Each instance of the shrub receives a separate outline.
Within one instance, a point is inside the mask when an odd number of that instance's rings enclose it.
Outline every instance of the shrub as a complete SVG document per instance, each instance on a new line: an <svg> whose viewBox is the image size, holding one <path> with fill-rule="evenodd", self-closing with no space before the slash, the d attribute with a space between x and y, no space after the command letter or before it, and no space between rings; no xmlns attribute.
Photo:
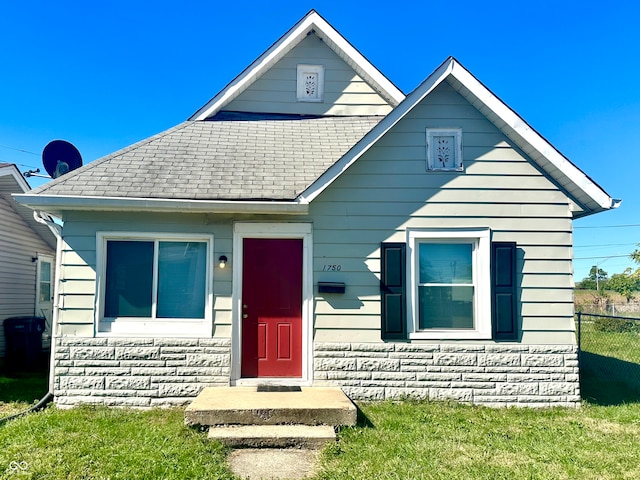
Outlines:
<svg viewBox="0 0 640 480"><path fill-rule="evenodd" d="M640 330L639 325L640 322L628 319L597 317L594 322L595 329L601 332L618 333L637 332Z"/></svg>

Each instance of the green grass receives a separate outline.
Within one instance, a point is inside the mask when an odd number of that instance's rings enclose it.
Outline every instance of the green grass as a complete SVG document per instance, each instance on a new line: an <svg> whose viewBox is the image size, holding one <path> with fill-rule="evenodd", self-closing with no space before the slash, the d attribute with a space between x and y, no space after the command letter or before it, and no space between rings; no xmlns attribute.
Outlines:
<svg viewBox="0 0 640 480"><path fill-rule="evenodd" d="M593 391L597 398L588 396L581 409L494 409L443 402L394 402L360 403L360 425L339 430L340 441L327 447L321 457L317 480L365 479L612 479L640 479L640 404L637 393L615 389L600 378L586 376L582 380L583 392ZM45 410L0 424L0 479L45 479L49 480L104 479L234 479L226 462L227 449L206 439L205 433L183 426L184 410L179 408L147 411L86 407L65 410L50 406ZM41 372L14 378L0 376L0 411L15 412L28 406L46 390L46 372ZM14 470L19 463L25 470Z"/></svg>
<svg viewBox="0 0 640 480"><path fill-rule="evenodd" d="M581 332L580 374L581 378L581 389L583 398L601 405L611 405L624 402L640 401L640 336L637 331L623 332L608 332L598 330L592 319L588 317L583 317Z"/></svg>
<svg viewBox="0 0 640 480"><path fill-rule="evenodd" d="M636 332L605 332L597 330L592 320L587 317L583 319L581 330L581 351L588 352L629 362L640 364L640 335Z"/></svg>
<svg viewBox="0 0 640 480"><path fill-rule="evenodd" d="M327 448L321 459L321 470L317 478L325 480L354 479L605 479L640 478L640 404L604 407L587 405L580 409L494 409L439 402L382 402L360 405L366 420L356 427L341 429L340 442ZM52 408L9 422L0 428L0 478L59 479L233 479L226 465L226 451L219 444L205 440L205 434L183 426L183 409L140 411L99 407L85 407L69 410ZM14 462L24 462L25 470L15 475L9 467Z"/></svg>
<svg viewBox="0 0 640 480"><path fill-rule="evenodd" d="M340 441L326 448L321 457L321 468L316 478L322 480L359 479L630 479L640 478L640 403L603 407L586 404L580 409L495 409L440 402L405 402L360 403L362 414L360 425L340 430ZM183 426L183 409L141 411L100 407L86 407L64 410L52 408L0 425L0 478L65 480L88 479L234 479L226 464L226 451L220 444L206 440L205 433ZM22 462L26 469L18 474L11 471L12 462Z"/></svg>
<svg viewBox="0 0 640 480"><path fill-rule="evenodd" d="M41 370L30 372L16 372L8 373L2 369L2 365L0 365L0 396L0 418L22 411L28 408L47 394L48 390L48 380L46 370Z"/></svg>
<svg viewBox="0 0 640 480"><path fill-rule="evenodd" d="M355 479L607 479L640 478L640 404L611 407L586 406L581 409L492 409L445 403L415 402L360 404L364 414L373 427L344 428L340 433L341 442L325 451L322 458L323 470L318 477L325 480Z"/></svg>
<svg viewBox="0 0 640 480"><path fill-rule="evenodd" d="M206 434L183 426L184 410L178 409L139 411L90 407L84 407L68 410L50 408L7 423L0 427L0 478L17 479L108 479L112 480L161 479L228 479L233 477L226 465L226 451L220 444L206 440ZM19 462L26 468L18 475L11 470L12 462Z"/></svg>

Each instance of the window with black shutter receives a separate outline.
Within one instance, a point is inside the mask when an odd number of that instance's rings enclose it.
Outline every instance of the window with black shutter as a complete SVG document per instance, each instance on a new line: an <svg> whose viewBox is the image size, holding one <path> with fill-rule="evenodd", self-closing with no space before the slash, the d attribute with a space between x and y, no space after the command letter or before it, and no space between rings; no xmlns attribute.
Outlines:
<svg viewBox="0 0 640 480"><path fill-rule="evenodd" d="M405 293L406 271L406 245L402 243L382 243L381 248L381 318L382 322L381 329L382 339L389 340L406 339L406 300Z"/></svg>
<svg viewBox="0 0 640 480"><path fill-rule="evenodd" d="M424 339L478 339L517 340L519 331L517 305L516 244L512 242L490 242L490 231L486 229L463 229L450 231L428 230L408 231L408 243L381 243L381 334L383 340Z"/></svg>
<svg viewBox="0 0 640 480"><path fill-rule="evenodd" d="M492 247L492 319L494 339L499 340L516 340L518 335L516 291L516 244L512 242L493 242Z"/></svg>

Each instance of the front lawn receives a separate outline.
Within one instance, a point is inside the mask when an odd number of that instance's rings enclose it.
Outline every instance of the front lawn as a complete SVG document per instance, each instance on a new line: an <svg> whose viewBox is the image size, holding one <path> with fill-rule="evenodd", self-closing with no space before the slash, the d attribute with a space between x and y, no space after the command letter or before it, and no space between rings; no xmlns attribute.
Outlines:
<svg viewBox="0 0 640 480"><path fill-rule="evenodd" d="M443 402L384 402L359 404L360 418L358 426L340 429L338 443L328 446L322 454L318 480L365 479L633 479L640 478L640 403L633 401L637 394L621 397L619 392L595 377L589 387L598 396L577 409L494 409ZM64 410L50 406L45 410L0 424L0 479L46 479L50 480L101 479L234 479L226 461L227 448L206 439L206 433L183 426L184 410L179 408L147 411L98 407L86 407ZM0 375L0 418L25 409L46 392L46 372Z"/></svg>
<svg viewBox="0 0 640 480"><path fill-rule="evenodd" d="M363 426L343 429L340 434L341 441L323 454L323 470L319 477L324 480L351 479L583 479L640 479L640 404L603 407L586 405L579 409L493 409L448 403L430 402L385 402L359 405L372 427Z"/></svg>
<svg viewBox="0 0 640 480"><path fill-rule="evenodd" d="M439 402L382 402L360 404L363 415L359 426L340 430L338 443L327 448L321 458L321 471L316 477L323 480L352 479L629 479L640 478L640 403L605 407L585 404L581 409L494 409ZM142 411L88 407L66 410L52 408L0 425L0 478L33 479L234 479L226 464L226 450L218 444L206 440L206 434L183 426L183 409Z"/></svg>
<svg viewBox="0 0 640 480"><path fill-rule="evenodd" d="M0 427L0 478L68 480L93 479L113 480L160 479L229 479L233 477L226 465L226 451L220 444L207 441L206 434L183 426L184 409L140 411L87 407L65 410L50 407L43 411L10 421Z"/></svg>

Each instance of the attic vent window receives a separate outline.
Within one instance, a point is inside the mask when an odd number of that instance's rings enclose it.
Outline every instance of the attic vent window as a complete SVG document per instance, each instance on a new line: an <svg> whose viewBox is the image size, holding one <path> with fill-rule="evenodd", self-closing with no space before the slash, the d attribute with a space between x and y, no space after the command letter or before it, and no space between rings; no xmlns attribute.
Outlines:
<svg viewBox="0 0 640 480"><path fill-rule="evenodd" d="M297 66L297 100L303 102L323 102L324 86L324 66L320 65L307 65L301 64Z"/></svg>
<svg viewBox="0 0 640 480"><path fill-rule="evenodd" d="M463 171L462 148L462 133L461 129L436 129L428 128L426 131L427 153L427 171Z"/></svg>

